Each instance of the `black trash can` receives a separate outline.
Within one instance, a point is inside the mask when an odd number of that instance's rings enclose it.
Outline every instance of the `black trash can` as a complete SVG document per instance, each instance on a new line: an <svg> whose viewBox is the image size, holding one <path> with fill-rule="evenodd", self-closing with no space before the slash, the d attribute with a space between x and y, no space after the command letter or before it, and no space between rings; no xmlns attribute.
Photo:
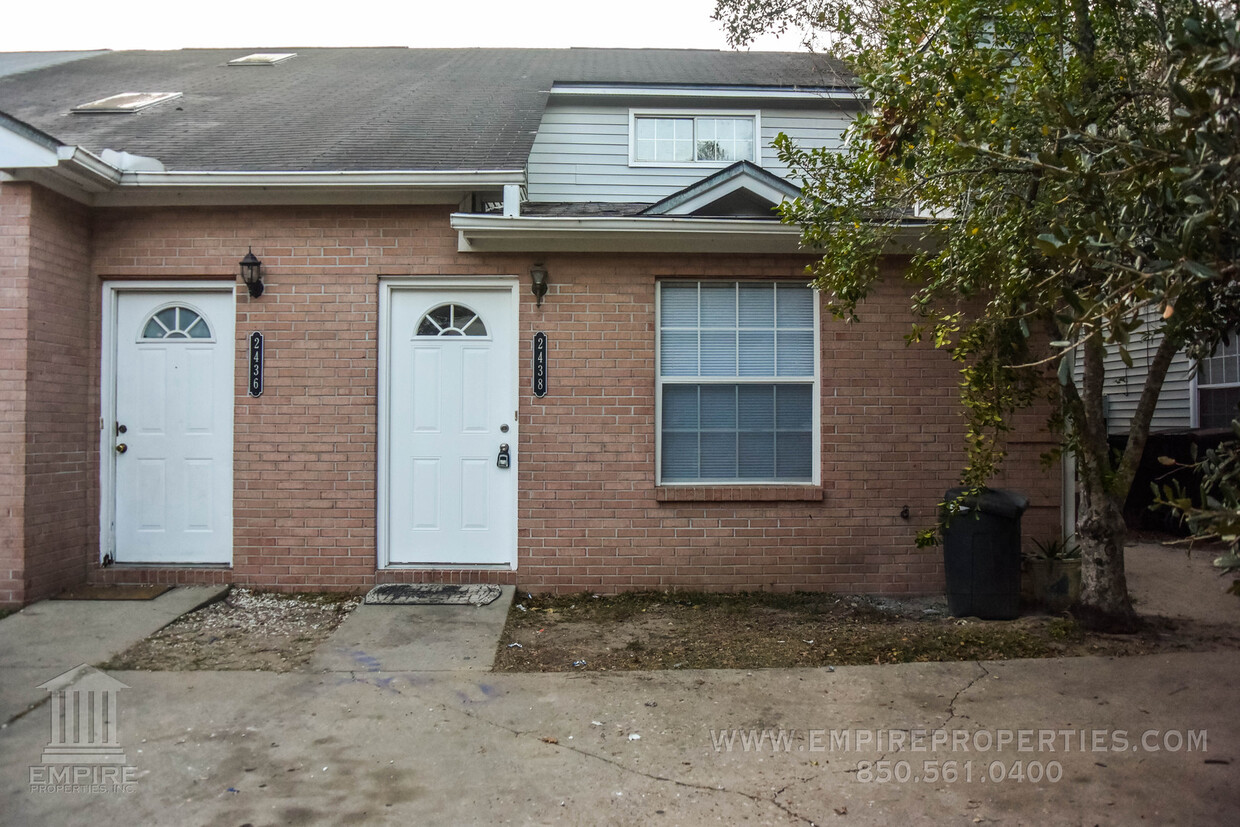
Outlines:
<svg viewBox="0 0 1240 827"><path fill-rule="evenodd" d="M1021 571L1021 517L1029 504L1028 498L1016 492L996 489L984 489L962 500L959 512L949 518L943 514L944 557L949 611L956 617L973 616L985 619L1015 619L1019 614ZM954 488L947 491L944 502L949 503L971 489Z"/></svg>

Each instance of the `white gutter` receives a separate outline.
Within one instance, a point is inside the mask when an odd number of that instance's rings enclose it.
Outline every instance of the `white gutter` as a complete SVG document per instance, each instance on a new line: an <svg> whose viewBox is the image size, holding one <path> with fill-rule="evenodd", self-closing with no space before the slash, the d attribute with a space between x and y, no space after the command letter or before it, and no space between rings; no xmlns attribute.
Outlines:
<svg viewBox="0 0 1240 827"><path fill-rule="evenodd" d="M776 221L717 218L635 217L516 217L455 213L450 218L451 227L458 231L460 251L621 251L637 252L802 253L799 229Z"/></svg>
<svg viewBox="0 0 1240 827"><path fill-rule="evenodd" d="M523 170L472 170L416 171L391 170L387 171L296 171L292 172L248 171L167 171L163 172L127 171L121 174L119 187L224 187L239 188L262 187L389 187L449 189L487 187L501 187L507 184L524 184L525 176Z"/></svg>
<svg viewBox="0 0 1240 827"><path fill-rule="evenodd" d="M858 93L845 87L812 87L798 88L776 87L744 87L644 86L609 85L566 85L557 83L552 85L549 94L558 96L621 97L676 97L734 99L834 100L856 102L863 100Z"/></svg>
<svg viewBox="0 0 1240 827"><path fill-rule="evenodd" d="M121 170L109 164L96 155L79 147L71 146L61 146L56 150L59 161L58 167L89 186L83 187L93 192L101 191L119 185L122 181L123 174Z"/></svg>
<svg viewBox="0 0 1240 827"><path fill-rule="evenodd" d="M801 229L774 220L659 216L615 217L509 217L461 213L453 213L449 225L458 232L458 250L464 252L669 252L692 253L816 254L800 244ZM928 245L923 237L931 225L924 221L913 219L902 225L888 245L887 252L898 255L923 249Z"/></svg>

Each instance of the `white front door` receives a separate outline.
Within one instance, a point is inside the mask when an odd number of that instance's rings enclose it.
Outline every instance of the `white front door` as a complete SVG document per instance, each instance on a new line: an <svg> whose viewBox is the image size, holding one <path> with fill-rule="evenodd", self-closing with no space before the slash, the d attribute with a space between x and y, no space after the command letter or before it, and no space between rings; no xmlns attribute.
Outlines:
<svg viewBox="0 0 1240 827"><path fill-rule="evenodd" d="M114 414L103 445L113 453L114 553L117 563L229 564L232 559L233 445L235 310L232 290L211 292L119 291L115 294Z"/></svg>
<svg viewBox="0 0 1240 827"><path fill-rule="evenodd" d="M517 451L514 330L516 301L511 289L417 289L392 287L386 345L388 356L386 541L388 562L397 565L512 565L516 558Z"/></svg>

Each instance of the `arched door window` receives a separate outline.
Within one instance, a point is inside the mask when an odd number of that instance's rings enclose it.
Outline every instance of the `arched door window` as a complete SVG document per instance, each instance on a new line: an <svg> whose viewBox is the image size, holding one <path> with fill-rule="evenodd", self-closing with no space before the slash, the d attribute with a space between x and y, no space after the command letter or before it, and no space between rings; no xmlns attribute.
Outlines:
<svg viewBox="0 0 1240 827"><path fill-rule="evenodd" d="M207 321L196 311L184 306L173 306L162 309L150 316L143 329L141 339L145 341L176 339L209 339L213 336Z"/></svg>
<svg viewBox="0 0 1240 827"><path fill-rule="evenodd" d="M443 304L429 311L419 322L416 335L420 337L453 336L487 336L487 330L481 317L466 307L456 304Z"/></svg>

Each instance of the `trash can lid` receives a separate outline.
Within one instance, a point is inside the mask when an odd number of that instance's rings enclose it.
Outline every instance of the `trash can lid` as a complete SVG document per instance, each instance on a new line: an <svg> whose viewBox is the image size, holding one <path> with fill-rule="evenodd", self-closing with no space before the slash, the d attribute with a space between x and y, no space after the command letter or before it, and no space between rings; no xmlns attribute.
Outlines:
<svg viewBox="0 0 1240 827"><path fill-rule="evenodd" d="M1019 518L1029 506L1030 502L1029 498L1017 492L1008 490L984 488L978 493L965 497L962 501L962 506L985 513L1011 519ZM973 489L966 487L955 487L946 492L944 502L951 502Z"/></svg>

